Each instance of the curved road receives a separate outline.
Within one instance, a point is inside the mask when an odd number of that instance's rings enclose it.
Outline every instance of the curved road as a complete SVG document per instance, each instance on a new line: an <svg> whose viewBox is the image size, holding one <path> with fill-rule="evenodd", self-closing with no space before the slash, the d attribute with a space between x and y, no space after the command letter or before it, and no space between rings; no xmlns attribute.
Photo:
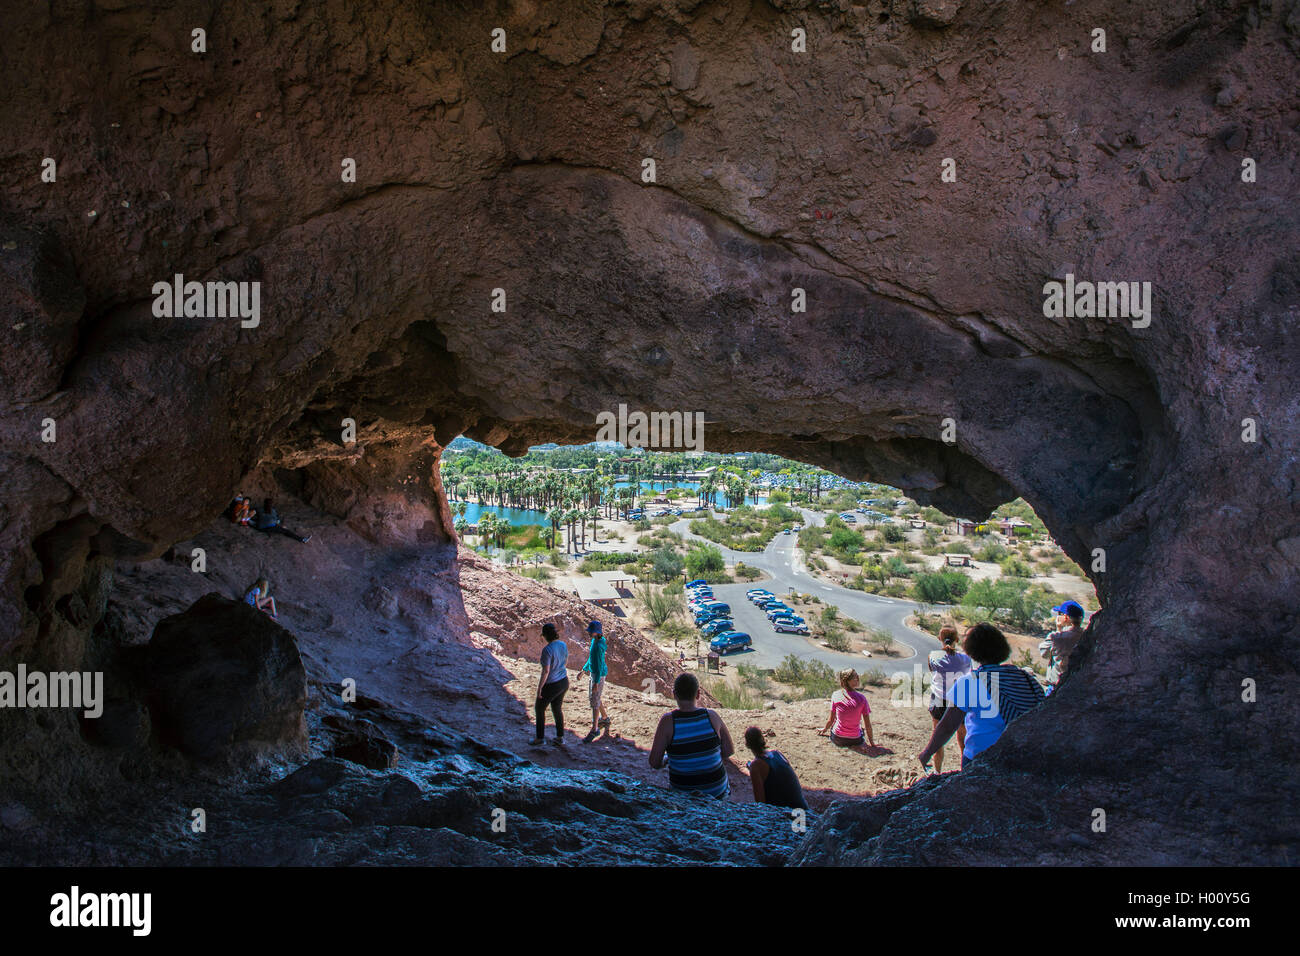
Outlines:
<svg viewBox="0 0 1300 956"><path fill-rule="evenodd" d="M797 534L778 533L763 552L738 552L689 532L690 518L683 518L669 527L685 539L703 541L719 548L730 565L740 560L765 572L771 579L764 582L713 585L715 598L730 605L737 630L750 634L754 644L750 650L730 653L727 658L737 663L750 663L767 669L777 666L787 655L820 660L834 668L855 667L859 672L876 667L891 675L897 671L911 672L915 666L924 670L928 652L941 648L937 639L902 622L919 607L914 602L879 596L828 583L812 575L805 566L803 553L797 548ZM763 611L749 602L744 593L753 587L763 587L779 597L794 590L819 596L823 601L839 606L842 614L889 631L897 643L912 648L912 655L901 658L878 658L830 651L807 636L775 632ZM806 525L822 524L821 516L800 507Z"/></svg>

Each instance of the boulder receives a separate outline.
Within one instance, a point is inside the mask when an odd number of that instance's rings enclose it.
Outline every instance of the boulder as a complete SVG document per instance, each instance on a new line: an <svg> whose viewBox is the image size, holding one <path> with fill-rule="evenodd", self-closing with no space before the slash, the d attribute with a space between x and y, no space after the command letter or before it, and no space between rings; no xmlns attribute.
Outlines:
<svg viewBox="0 0 1300 956"><path fill-rule="evenodd" d="M264 613L213 592L199 599L188 610L160 621L138 664L137 678L144 690L159 741L203 762L245 758L264 751L299 750L306 744L304 709L307 694L306 673L293 634Z"/></svg>

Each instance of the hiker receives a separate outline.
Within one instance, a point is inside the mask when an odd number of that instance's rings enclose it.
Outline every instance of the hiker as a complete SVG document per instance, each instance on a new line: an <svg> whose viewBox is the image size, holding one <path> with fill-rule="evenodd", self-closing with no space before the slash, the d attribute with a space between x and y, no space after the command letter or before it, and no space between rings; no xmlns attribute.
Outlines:
<svg viewBox="0 0 1300 956"><path fill-rule="evenodd" d="M246 590L243 601L254 608L268 613L273 619L278 620L278 613L274 599L270 595L270 585L268 579L262 576Z"/></svg>
<svg viewBox="0 0 1300 956"><path fill-rule="evenodd" d="M844 668L838 674L840 688L831 695L831 713L824 727L818 732L818 736L825 736L829 730L832 742L838 747L862 748L864 741L863 727L865 730L865 740L874 749L874 735L869 717L870 707L866 696L859 691L860 679L858 673L853 668Z"/></svg>
<svg viewBox="0 0 1300 956"><path fill-rule="evenodd" d="M778 750L768 750L763 730L752 725L744 732L744 741L756 758L748 764L755 802L796 809L809 810L796 774L789 762Z"/></svg>
<svg viewBox="0 0 1300 956"><path fill-rule="evenodd" d="M673 684L673 693L678 708L665 714L659 721L648 757L650 768L659 769L668 764L670 788L678 791L703 793L721 799L730 794L725 762L734 752L734 746L724 722L714 710L698 707L699 679L693 674L688 672L678 675Z"/></svg>
<svg viewBox="0 0 1300 956"><path fill-rule="evenodd" d="M608 730L611 722L603 706L602 697L607 670L606 659L606 645L601 622L593 619L588 626L590 641L588 660L584 664L582 670L590 675L589 701L592 712L592 727L584 741L591 742L596 738L601 728Z"/></svg>
<svg viewBox="0 0 1300 956"><path fill-rule="evenodd" d="M568 650L564 641L560 640L555 625L547 621L542 627L542 634L547 643L540 656L539 662L541 667L535 704L536 735L532 745L541 747L545 742L545 714L549 705L553 715L556 729L555 747L564 747L563 735L564 729L562 703L569 686L566 667Z"/></svg>
<svg viewBox="0 0 1300 956"><path fill-rule="evenodd" d="M255 512L250 499L241 493L237 495L228 507L226 513L230 520L234 523L246 526L250 524Z"/></svg>
<svg viewBox="0 0 1300 956"><path fill-rule="evenodd" d="M282 523L278 511L274 508L272 498L265 498L263 509L255 514L253 521L253 527L257 530L269 533L275 532L294 538L303 543L310 541L311 535L301 536L285 527Z"/></svg>
<svg viewBox="0 0 1300 956"><path fill-rule="evenodd" d="M1052 632L1039 645L1040 655L1050 662L1047 673L1048 693L1054 691L1068 671L1070 657L1085 633L1081 626L1084 613L1083 608L1076 601L1070 600L1052 609L1057 616L1057 630Z"/></svg>
<svg viewBox="0 0 1300 956"><path fill-rule="evenodd" d="M938 726L948 707L949 692L957 680L971 671L972 662L970 657L958 650L958 632L956 627L950 625L942 627L939 633L942 649L930 653L926 664L932 675L928 708L932 721L932 729ZM944 750L941 746L934 754L935 773L941 773L944 759ZM964 750L966 733L964 724L957 728L959 751Z"/></svg>
<svg viewBox="0 0 1300 956"><path fill-rule="evenodd" d="M1003 663L1011 653L1011 647L1002 632L991 623L983 622L969 628L963 642L963 649L976 665L972 672L958 679L949 691L950 706L934 729L928 745L917 755L923 767L928 773L930 759L953 735L964 719L966 733L962 766L964 771L977 756L997 741L1010 723L1045 699L1044 691L1037 679L1021 668Z"/></svg>

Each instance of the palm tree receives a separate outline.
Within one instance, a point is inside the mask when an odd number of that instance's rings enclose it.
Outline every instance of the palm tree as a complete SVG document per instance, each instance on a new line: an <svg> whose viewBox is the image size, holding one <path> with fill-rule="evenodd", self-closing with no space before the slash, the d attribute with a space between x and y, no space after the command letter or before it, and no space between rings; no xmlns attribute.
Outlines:
<svg viewBox="0 0 1300 956"><path fill-rule="evenodd" d="M494 533L497 519L495 514L491 512L483 512L479 518L477 526L477 533L479 546L482 547L490 544L491 537Z"/></svg>
<svg viewBox="0 0 1300 956"><path fill-rule="evenodd" d="M553 548L556 546L556 538L558 534L560 524L563 519L564 513L559 507L552 506L546 510L546 519L549 523L548 540L548 547Z"/></svg>

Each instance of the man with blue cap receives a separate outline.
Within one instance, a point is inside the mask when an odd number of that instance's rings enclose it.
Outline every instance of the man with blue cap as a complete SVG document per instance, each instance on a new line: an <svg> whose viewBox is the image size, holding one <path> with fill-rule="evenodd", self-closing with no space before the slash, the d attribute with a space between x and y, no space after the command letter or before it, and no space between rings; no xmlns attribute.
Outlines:
<svg viewBox="0 0 1300 956"><path fill-rule="evenodd" d="M1039 645L1040 655L1049 661L1047 680L1049 687L1049 693L1057 687L1068 671L1070 657L1083 636L1084 632L1081 626L1084 613L1083 608L1076 601L1070 600L1052 609L1057 616L1058 630L1052 632Z"/></svg>
<svg viewBox="0 0 1300 956"><path fill-rule="evenodd" d="M592 711L592 727L584 741L591 742L596 738L601 727L608 729L610 722L602 703L603 687L607 673L606 656L606 644L600 620L592 620L587 628L590 639L589 657L582 670L590 675L591 683L589 698Z"/></svg>

